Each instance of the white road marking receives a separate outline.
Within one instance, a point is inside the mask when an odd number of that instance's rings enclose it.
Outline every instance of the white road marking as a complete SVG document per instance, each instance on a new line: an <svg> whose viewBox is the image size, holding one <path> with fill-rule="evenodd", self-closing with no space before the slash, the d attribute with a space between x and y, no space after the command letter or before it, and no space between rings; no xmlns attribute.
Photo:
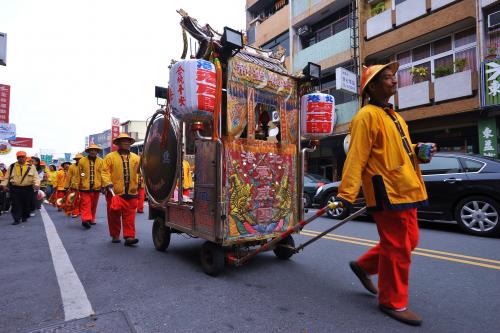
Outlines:
<svg viewBox="0 0 500 333"><path fill-rule="evenodd" d="M87 317L94 314L92 307L82 284L72 264L68 255L58 234L54 224L44 207L42 205L41 214L44 225L47 238L60 290L65 317L65 321Z"/></svg>

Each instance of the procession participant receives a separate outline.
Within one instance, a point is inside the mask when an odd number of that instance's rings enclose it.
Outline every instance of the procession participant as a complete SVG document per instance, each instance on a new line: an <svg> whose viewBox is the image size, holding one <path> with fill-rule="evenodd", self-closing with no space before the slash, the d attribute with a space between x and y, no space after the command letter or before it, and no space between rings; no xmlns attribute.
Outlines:
<svg viewBox="0 0 500 333"><path fill-rule="evenodd" d="M418 240L417 207L427 204L427 194L419 167L420 155L425 148L428 153L426 163L436 151L436 144L412 144L410 138L407 125L401 116L396 113L388 100L396 92L397 82L395 77L399 63L390 63L386 65L376 65L366 68L363 72L361 83L361 94L369 96L369 104L361 108L352 121L350 145L343 171L343 175L337 198L350 209L358 194L361 184L367 205L376 221L380 242L357 260L350 262L350 267L366 289L374 294L378 294L378 301L380 310L395 319L410 325L421 325L422 319L408 308L408 284L412 250L417 246ZM378 291L369 277L378 273Z"/></svg>
<svg viewBox="0 0 500 333"><path fill-rule="evenodd" d="M106 196L109 232L113 243L120 243L120 237L121 225L123 225L123 237L125 240L125 246L130 246L139 242L135 237L135 220L137 204L139 166L140 161L139 156L130 151L130 146L136 141L126 133L122 133L112 142L120 148L117 151L109 153L104 159L104 165L102 173L103 186L107 189ZM119 197L113 199L120 199L121 205L119 210L112 210L113 194Z"/></svg>
<svg viewBox="0 0 500 333"><path fill-rule="evenodd" d="M55 186L56 194L56 201L59 199L64 199L66 194L66 189L65 187L67 175L69 167L72 164L69 162L63 162L61 165L61 169L57 172L56 177L56 182ZM58 205L56 204L58 211L62 211L62 205Z"/></svg>
<svg viewBox="0 0 500 333"><path fill-rule="evenodd" d="M96 213L102 182L102 176L103 160L96 155L103 150L97 144L91 144L84 150L89 156L81 158L78 164L78 170L80 178L80 209L82 224L84 228L89 229L96 224Z"/></svg>
<svg viewBox="0 0 500 333"><path fill-rule="evenodd" d="M68 173L66 179L65 185L65 189L70 191L68 195L72 194L76 195L71 204L66 205L66 213L69 217L70 214L72 218L77 218L80 214L80 202L79 193L80 175L78 169L79 160L84 156L78 152L73 159L76 163L71 164L68 170Z"/></svg>
<svg viewBox="0 0 500 333"><path fill-rule="evenodd" d="M54 191L54 186L56 178L57 173L55 164L54 166L52 163L48 168L47 171L46 176L47 174L47 181L46 194L47 198L50 198Z"/></svg>
<svg viewBox="0 0 500 333"><path fill-rule="evenodd" d="M40 181L40 189L45 189L46 185L46 183L44 165L42 165L42 161L38 157L34 156L32 158L32 166L35 167ZM33 195L33 201L31 209L31 213L30 216L35 216L35 211L41 209L42 200L38 200L38 192L34 192Z"/></svg>
<svg viewBox="0 0 500 333"><path fill-rule="evenodd" d="M17 162L12 164L8 169L6 177L0 184L0 185L4 191L9 191L12 204L12 208L11 212L14 219L13 225L18 225L21 221L25 223L30 216L30 210L34 192L39 190L40 183L36 169L26 163L26 152L22 151L16 152Z"/></svg>

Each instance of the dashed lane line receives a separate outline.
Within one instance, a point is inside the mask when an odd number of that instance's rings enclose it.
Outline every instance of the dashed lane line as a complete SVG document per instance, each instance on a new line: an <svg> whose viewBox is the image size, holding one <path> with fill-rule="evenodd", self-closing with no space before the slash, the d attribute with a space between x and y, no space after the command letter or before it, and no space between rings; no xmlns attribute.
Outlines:
<svg viewBox="0 0 500 333"><path fill-rule="evenodd" d="M80 319L94 314L93 310L84 288L73 266L60 238L53 222L44 207L42 205L41 214L46 234L61 295L65 317L65 321L76 319Z"/></svg>
<svg viewBox="0 0 500 333"><path fill-rule="evenodd" d="M495 260L476 257L468 256L447 252L417 248L413 252L413 254L437 259L461 263L476 266L498 270L500 270L500 266L483 263L484 262L500 263L500 262ZM322 237L329 240L371 247L379 243L376 241L365 239L352 237L342 236L334 234L329 234ZM317 236L319 232L308 230L303 230L300 234L312 237ZM471 260L458 259L460 258L467 258ZM476 262L481 261L483 262Z"/></svg>

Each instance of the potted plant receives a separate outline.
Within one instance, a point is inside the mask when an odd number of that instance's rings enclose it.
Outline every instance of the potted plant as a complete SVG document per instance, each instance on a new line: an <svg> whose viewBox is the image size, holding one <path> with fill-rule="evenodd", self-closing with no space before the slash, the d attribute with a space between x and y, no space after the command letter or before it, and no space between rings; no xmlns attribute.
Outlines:
<svg viewBox="0 0 500 333"><path fill-rule="evenodd" d="M371 8L371 16L375 16L381 13L386 10L385 5L385 1L380 1L382 2L379 2L373 6Z"/></svg>
<svg viewBox="0 0 500 333"><path fill-rule="evenodd" d="M418 67L412 67L410 70L411 76L412 74L413 82L414 84L422 82L424 82L428 76L428 71L426 67L420 66Z"/></svg>
<svg viewBox="0 0 500 333"><path fill-rule="evenodd" d="M487 54L486 59L495 59L497 56L497 44L495 43L490 43L487 48Z"/></svg>
<svg viewBox="0 0 500 333"><path fill-rule="evenodd" d="M461 72L464 71L465 68L467 64L467 59L465 58L459 58L461 59L456 59L454 62L455 69L455 73Z"/></svg>
<svg viewBox="0 0 500 333"><path fill-rule="evenodd" d="M438 78L454 74L454 71L453 64L448 65L438 66L437 66L433 74L435 78Z"/></svg>

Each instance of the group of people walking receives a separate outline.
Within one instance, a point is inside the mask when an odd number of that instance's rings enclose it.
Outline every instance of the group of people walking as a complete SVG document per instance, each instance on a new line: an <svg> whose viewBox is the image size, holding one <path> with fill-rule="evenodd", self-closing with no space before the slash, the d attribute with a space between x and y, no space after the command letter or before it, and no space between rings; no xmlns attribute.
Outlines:
<svg viewBox="0 0 500 333"><path fill-rule="evenodd" d="M86 231L96 224L96 212L101 193L105 195L107 206L107 218L110 236L113 243L121 243L120 234L123 234L124 244L130 246L138 243L135 230L135 220L136 212L144 213L144 183L140 173L140 157L129 149L135 140L125 133L121 133L113 142L119 149L108 154L102 159L98 155L103 149L92 143L85 150L85 156L79 153L74 156L74 163L63 162L56 172L56 165L51 165L47 168L37 157L31 157L31 163L26 162L28 158L25 151L16 152L17 162L9 166L2 178L0 189L9 194L12 207L11 212L14 219L13 225L26 222L32 213L33 206L39 209L45 197L50 198L46 202L50 203L73 218L81 217L81 225Z"/></svg>

